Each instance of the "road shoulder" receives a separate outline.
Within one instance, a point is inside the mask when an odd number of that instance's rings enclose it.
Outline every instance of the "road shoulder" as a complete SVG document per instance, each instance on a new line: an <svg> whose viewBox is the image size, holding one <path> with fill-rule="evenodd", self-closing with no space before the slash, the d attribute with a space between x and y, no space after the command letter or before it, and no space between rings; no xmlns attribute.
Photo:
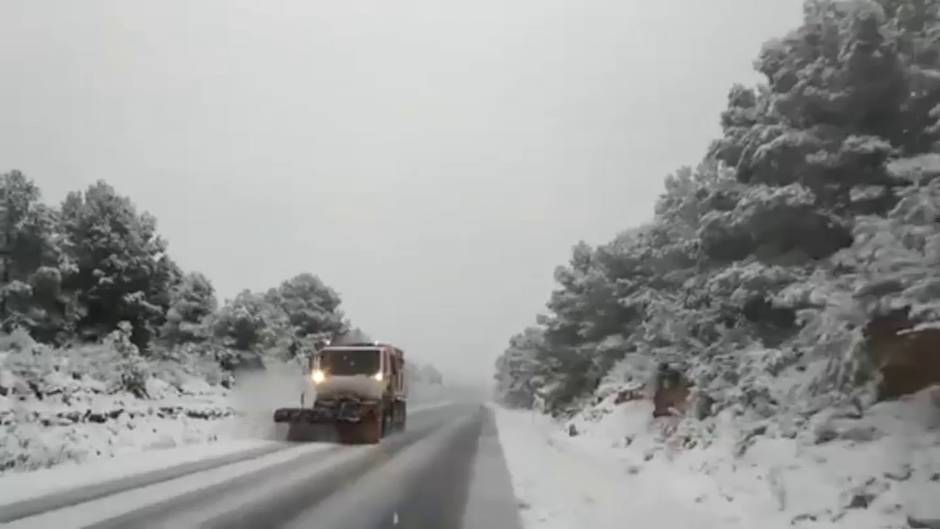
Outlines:
<svg viewBox="0 0 940 529"><path fill-rule="evenodd" d="M95 459L80 463L67 463L51 468L27 472L13 472L0 476L0 511L14 504L52 495L68 493L75 490L98 486L110 482L176 467L195 464L208 460L225 458L253 452L276 449L284 444L263 440L232 440L222 442L132 453L108 459Z"/></svg>
<svg viewBox="0 0 940 529"><path fill-rule="evenodd" d="M516 529L521 528L517 503L508 469L499 439L493 410L487 406L477 446L477 455L471 471L471 479L462 527L464 529L486 529L493 528Z"/></svg>

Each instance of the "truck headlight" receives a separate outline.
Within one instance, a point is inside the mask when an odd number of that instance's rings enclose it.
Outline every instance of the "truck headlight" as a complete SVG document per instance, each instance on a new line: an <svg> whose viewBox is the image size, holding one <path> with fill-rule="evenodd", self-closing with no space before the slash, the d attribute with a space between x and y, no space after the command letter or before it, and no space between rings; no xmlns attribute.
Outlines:
<svg viewBox="0 0 940 529"><path fill-rule="evenodd" d="M326 377L324 371L317 369L319 370L314 370L311 374L311 379L315 385L324 381Z"/></svg>
<svg viewBox="0 0 940 529"><path fill-rule="evenodd" d="M381 382L383 379L383 373L381 372L376 372L372 377L374 380L379 381Z"/></svg>

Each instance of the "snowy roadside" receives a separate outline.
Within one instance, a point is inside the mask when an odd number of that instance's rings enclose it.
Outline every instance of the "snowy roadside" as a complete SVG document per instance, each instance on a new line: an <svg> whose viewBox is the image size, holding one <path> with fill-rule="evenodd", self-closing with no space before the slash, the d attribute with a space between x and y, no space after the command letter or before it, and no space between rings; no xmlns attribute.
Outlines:
<svg viewBox="0 0 940 529"><path fill-rule="evenodd" d="M0 476L0 507L23 500L59 492L162 469L172 466L185 464L220 456L224 456L262 447L277 444L270 441L256 440L228 440L230 441L185 446L161 450L153 450L146 453L130 453L110 458L96 458L82 462L68 462L53 467L30 472L10 473Z"/></svg>
<svg viewBox="0 0 940 529"><path fill-rule="evenodd" d="M754 435L744 451L733 424L715 424L710 442L682 448L673 436L664 442L661 434L664 423L651 420L652 404L638 400L611 407L587 421L583 416L563 425L537 413L495 409L500 438L520 507L520 514L527 529L557 529L573 527L620 528L626 526L677 528L787 527L863 529L921 527L940 527L940 444L940 395L927 391L905 401L876 405L864 419L834 419L819 423L815 431L830 429L832 438L818 444L795 438ZM569 436L569 424L574 424L577 435Z"/></svg>
<svg viewBox="0 0 940 529"><path fill-rule="evenodd" d="M43 469L86 462L130 460L135 457L159 460L172 453L204 453L205 457L259 441L281 440L271 420L271 410L293 402L297 393L296 385L303 382L289 366L275 366L266 371L239 373L234 389L211 384L201 377L183 372L161 373L172 382L153 376L145 380L146 398L111 388L99 368L97 376L69 376L66 369L49 368L37 375L28 371L17 374L5 366L0 352L0 477L42 475ZM91 350L108 360L108 351Z"/></svg>
<svg viewBox="0 0 940 529"><path fill-rule="evenodd" d="M577 527L589 527L599 529L621 529L626 526L670 529L694 527L712 528L750 527L735 504L702 505L694 499L712 486L706 478L679 472L664 465L654 468L640 468L641 456L625 450L615 452L595 443L583 443L581 439L567 437L558 424L548 417L531 412L512 411L496 407L495 413L500 440L512 478L521 516L525 529L567 529Z"/></svg>
<svg viewBox="0 0 940 529"><path fill-rule="evenodd" d="M112 457L93 457L83 461L70 461L47 468L26 472L10 472L0 475L0 509L18 502L43 496L97 485L116 480L141 476L151 472L232 456L255 454L249 459L266 460L279 460L282 456L274 456L273 452L303 453L328 449L334 445L327 443L308 443L294 444L277 441L276 428L270 420L270 412L262 414L254 412L220 420L207 422L207 428L219 433L218 438L212 442L137 451L130 450ZM449 405L450 401L440 400L416 405L411 408L411 414L418 414ZM249 466L260 468L258 463ZM219 466L231 466L234 462Z"/></svg>
<svg viewBox="0 0 940 529"><path fill-rule="evenodd" d="M35 470L59 464L101 457L115 457L147 450L162 450L180 446L212 442L218 438L221 425L232 422L235 412L229 404L226 393L219 388L210 387L195 379L184 391L175 391L149 399L140 399L128 394L107 394L88 391L45 396L44 400L32 399L23 400L0 396L0 431L4 432L0 445L0 475L12 472Z"/></svg>

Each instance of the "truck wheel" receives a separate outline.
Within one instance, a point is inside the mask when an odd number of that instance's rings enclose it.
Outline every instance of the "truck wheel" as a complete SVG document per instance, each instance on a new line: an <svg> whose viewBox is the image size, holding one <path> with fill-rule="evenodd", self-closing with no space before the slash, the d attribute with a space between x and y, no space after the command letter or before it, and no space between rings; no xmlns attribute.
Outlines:
<svg viewBox="0 0 940 529"><path fill-rule="evenodd" d="M305 440L302 432L296 423L288 423L287 428L286 437L286 441L291 442L302 442Z"/></svg>
<svg viewBox="0 0 940 529"><path fill-rule="evenodd" d="M394 411L392 419L392 426L395 431L404 431L405 425L405 406L403 402L395 402L393 406Z"/></svg>
<svg viewBox="0 0 940 529"><path fill-rule="evenodd" d="M360 443L363 435L364 424L355 424L339 423L334 426L339 442L343 444L356 444Z"/></svg>
<svg viewBox="0 0 940 529"><path fill-rule="evenodd" d="M404 402L400 402L400 414L399 431L406 431L407 413L407 404Z"/></svg>
<svg viewBox="0 0 940 529"><path fill-rule="evenodd" d="M306 423L295 422L288 424L286 439L289 442L315 442L319 440L319 432L314 425Z"/></svg>

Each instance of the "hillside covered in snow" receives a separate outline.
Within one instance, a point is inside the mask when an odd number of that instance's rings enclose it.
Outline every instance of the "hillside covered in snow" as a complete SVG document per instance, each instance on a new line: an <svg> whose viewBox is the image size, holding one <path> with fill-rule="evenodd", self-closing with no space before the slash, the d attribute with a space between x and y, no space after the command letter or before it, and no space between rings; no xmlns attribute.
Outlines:
<svg viewBox="0 0 940 529"><path fill-rule="evenodd" d="M690 454L675 458L714 475L727 489L764 491L786 523L839 523L862 527L845 509L876 509L889 520L924 524L923 516L940 519L940 513L923 514L908 504L900 488L940 493L940 192L940 3L928 0L807 0L803 25L763 46L754 65L766 80L757 87L733 86L720 121L723 131L698 167L680 169L668 177L651 221L597 247L578 243L568 264L556 270L557 287L536 324L513 337L496 366L497 397L508 407L539 409L564 421L566 433L585 441L600 436L607 443L644 454L640 466L668 452ZM811 484L818 494L810 501L798 490Z"/></svg>

